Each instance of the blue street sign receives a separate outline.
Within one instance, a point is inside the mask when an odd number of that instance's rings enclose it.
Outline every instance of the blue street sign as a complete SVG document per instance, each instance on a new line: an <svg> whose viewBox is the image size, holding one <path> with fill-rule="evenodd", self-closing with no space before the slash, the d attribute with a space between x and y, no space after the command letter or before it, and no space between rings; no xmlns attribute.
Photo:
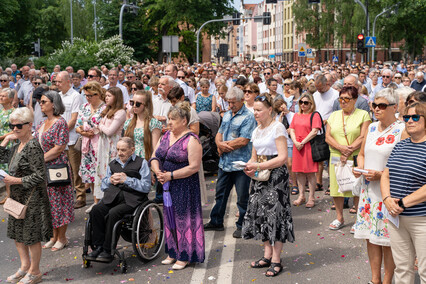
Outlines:
<svg viewBox="0 0 426 284"><path fill-rule="evenodd" d="M375 47L376 45L376 37L366 37L365 40L365 47Z"/></svg>
<svg viewBox="0 0 426 284"><path fill-rule="evenodd" d="M299 50L298 56L301 57L306 57L306 52L300 52Z"/></svg>
<svg viewBox="0 0 426 284"><path fill-rule="evenodd" d="M333 56L332 61L334 62L338 62L338 56Z"/></svg>

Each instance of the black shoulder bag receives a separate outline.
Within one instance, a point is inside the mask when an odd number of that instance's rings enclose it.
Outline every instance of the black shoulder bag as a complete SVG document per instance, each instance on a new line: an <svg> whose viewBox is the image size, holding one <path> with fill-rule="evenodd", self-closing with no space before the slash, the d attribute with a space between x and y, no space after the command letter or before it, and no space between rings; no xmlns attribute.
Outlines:
<svg viewBox="0 0 426 284"><path fill-rule="evenodd" d="M312 139L310 140L312 156L314 162L321 162L329 159L330 158L330 154L329 145L326 143L325 138L325 129L323 121L321 116L317 111L313 112L310 118L310 124L312 129L312 123L313 117L317 112L321 119L322 130L322 134L317 135Z"/></svg>

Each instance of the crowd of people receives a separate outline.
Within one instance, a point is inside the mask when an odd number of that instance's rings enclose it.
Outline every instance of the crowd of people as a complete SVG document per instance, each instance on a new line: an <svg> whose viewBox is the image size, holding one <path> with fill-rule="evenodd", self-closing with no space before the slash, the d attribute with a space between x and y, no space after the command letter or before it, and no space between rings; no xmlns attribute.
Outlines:
<svg viewBox="0 0 426 284"><path fill-rule="evenodd" d="M19 68L14 64L4 70L0 66L0 169L5 171L2 181L6 187L5 207L11 199L28 206L24 219L9 216L7 235L14 241L22 263L17 272L8 277L7 282L38 283L43 279L39 267L42 250L60 251L68 245L67 228L75 219L75 210L83 208L93 221L93 250L86 259L108 262L114 258L111 249L113 224L147 200L150 192L155 191L154 202L162 204L164 191L170 192L175 218L165 215L165 249L168 257L161 262L179 271L191 263L199 263L205 260L204 231L224 231L224 221L228 198L234 186L237 196L238 217L233 237L260 240L264 243L264 256L250 264L254 268L267 268L266 277L275 277L282 271L281 254L284 243L295 241L292 206L315 207L317 190L333 197L336 218L327 228L337 231L346 225L343 212L353 197L351 213L356 214L356 221L349 229L356 239L366 239L372 278L370 283L413 283L416 268L422 281L426 283L425 219L426 215L426 120L425 65L401 62L389 65L379 62L372 67L352 62L340 65L328 62L318 64L282 63L168 64L148 63L110 68L104 66L75 71L70 65L63 72L58 64L51 73L44 66L36 70L32 63ZM206 193L202 163L203 146L200 140L200 116L210 112L220 122L214 140L219 157L215 201L207 223L203 225L202 204ZM325 159L318 160L312 143L321 136L330 153ZM351 167L348 179L353 181L353 190L342 190L340 168ZM323 172L329 176L328 186L323 180ZM172 237L170 221L178 234ZM290 195L298 195L291 204ZM384 276L380 269L384 262ZM87 197L93 193L93 202Z"/></svg>

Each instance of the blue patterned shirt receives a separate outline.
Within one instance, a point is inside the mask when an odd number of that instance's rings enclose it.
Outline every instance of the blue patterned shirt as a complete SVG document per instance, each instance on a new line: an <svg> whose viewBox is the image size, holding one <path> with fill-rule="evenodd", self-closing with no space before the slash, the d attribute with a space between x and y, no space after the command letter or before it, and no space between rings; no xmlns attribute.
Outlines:
<svg viewBox="0 0 426 284"><path fill-rule="evenodd" d="M230 141L240 137L243 138L251 139L252 133L256 126L256 122L253 113L249 110L248 110L244 104L241 109L233 116L231 110L226 112L223 118L222 123L218 131L220 133L223 135L223 141ZM234 169L232 162L237 161L242 161L247 162L251 158L252 150L252 145L250 141L246 146L242 147L231 152L224 153L220 156L219 166L224 172L241 171L235 168Z"/></svg>

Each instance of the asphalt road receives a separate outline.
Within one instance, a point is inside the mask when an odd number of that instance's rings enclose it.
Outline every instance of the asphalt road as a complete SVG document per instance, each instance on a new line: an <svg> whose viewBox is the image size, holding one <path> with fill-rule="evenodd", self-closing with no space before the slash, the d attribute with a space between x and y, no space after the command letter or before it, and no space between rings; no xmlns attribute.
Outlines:
<svg viewBox="0 0 426 284"><path fill-rule="evenodd" d="M84 238L84 226L86 215L83 209L76 210L75 222L70 225L67 234L71 245L58 253L43 249L41 269L44 274L43 282L52 283L182 283L285 283L346 283L367 283L371 276L365 242L353 238L349 231L356 217L345 210L345 227L338 231L328 231L328 224L335 219L335 212L330 210L331 198L320 191L317 195L317 205L312 209L307 209L303 206L293 208L293 215L296 239L295 243L286 243L283 248L282 259L284 270L278 277L268 278L264 276L265 269L251 269L248 264L263 255L263 248L260 241L233 239L232 234L235 229L236 195L233 194L229 204L225 224L226 230L222 232L206 232L206 260L204 264L191 265L181 271L172 271L169 266L165 266L160 263L166 256L163 251L157 260L147 263L142 263L133 255L131 245L122 241L119 244L128 256L128 273L123 275L119 270L117 260L110 264L93 263L89 269L82 268L82 246ZM0 209L0 282L4 282L8 275L16 271L20 264L19 257L13 242L6 237L7 215ZM208 203L203 208L203 215L207 223L214 198L215 177L206 177L208 192Z"/></svg>

